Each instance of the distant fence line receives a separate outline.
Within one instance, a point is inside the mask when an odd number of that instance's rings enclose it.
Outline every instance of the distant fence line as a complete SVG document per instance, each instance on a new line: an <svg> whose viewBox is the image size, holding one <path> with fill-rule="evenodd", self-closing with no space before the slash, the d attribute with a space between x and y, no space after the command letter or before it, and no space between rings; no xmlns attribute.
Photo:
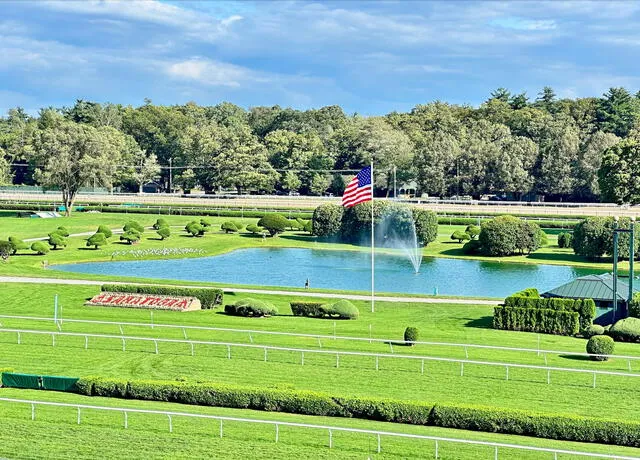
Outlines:
<svg viewBox="0 0 640 460"><path fill-rule="evenodd" d="M425 341L403 341L395 339L381 338L332 335L312 334L289 332L242 329L226 328L206 326L197 326L157 323L116 322L110 321L74 319L58 319L57 326L61 329L63 323L94 324L124 327L123 326L177 329L183 330L183 334L187 340L186 330L193 330L247 334L251 343L253 343L253 335L264 335L306 338L312 338L322 340L339 340L389 344L391 353L394 353L393 344L406 344L436 346L464 349L466 358L468 359L468 349L480 349L526 353L535 353L543 356L546 365L547 355L564 355L580 357L595 357L606 356L610 358L628 361L628 368L631 372L631 361L640 360L640 356L588 354L588 353L536 348L526 348L473 344ZM33 321L53 322L54 318L23 316L0 315L0 318ZM322 346L320 341L318 346Z"/></svg>
<svg viewBox="0 0 640 460"><path fill-rule="evenodd" d="M159 354L158 343L186 344L190 345L191 355L195 357L195 345L219 346L227 348L227 359L232 359L231 348L264 350L264 361L268 362L268 351L276 351L300 353L300 366L305 364L305 354L327 355L336 356L335 368L340 368L340 356L353 356L375 358L375 371L380 370L379 363L380 359L413 360L421 360L421 374L425 373L425 362L455 363L460 365L460 377L464 376L464 364L471 365L505 368L505 380L509 380L509 369L521 369L542 370L546 371L547 384L551 384L551 372L586 374L594 376L592 386L596 389L596 375L639 378L640 374L620 372L522 364L472 360L417 355L374 353L340 350L310 349L265 345L195 340L188 340L104 334L74 333L68 332L16 329L1 328L0 333L17 333L17 343L21 344L22 335L30 334L39 335L50 335L52 340L52 346L56 347L56 337L64 336L73 337L83 337L85 341L84 349L89 349L89 338L122 340L122 351L126 351L126 341L154 342L155 353Z"/></svg>
<svg viewBox="0 0 640 460"><path fill-rule="evenodd" d="M129 413L166 416L168 420L168 431L173 433L173 417L179 417L214 420L219 421L219 437L224 438L224 422L231 422L248 423L273 426L275 430L274 442L280 442L280 427L292 427L327 431L329 449L334 447L333 432L366 434L376 436L377 440L377 445L376 449L379 454L382 450L382 437L431 441L435 442L435 458L439 458L439 450L442 443L450 443L489 447L494 447L493 458L499 459L499 449L509 449L553 454L556 459L558 454L595 458L626 460L640 460L640 457L636 457L559 449L519 445L515 444L442 437L386 431L373 430L323 425L244 418L182 412L101 406L6 398L0 398L0 402L31 405L31 421L36 419L36 406L47 406L69 408L74 408L77 412L77 425L82 424L82 410L90 410L116 412L123 414L123 428L129 429L128 417Z"/></svg>

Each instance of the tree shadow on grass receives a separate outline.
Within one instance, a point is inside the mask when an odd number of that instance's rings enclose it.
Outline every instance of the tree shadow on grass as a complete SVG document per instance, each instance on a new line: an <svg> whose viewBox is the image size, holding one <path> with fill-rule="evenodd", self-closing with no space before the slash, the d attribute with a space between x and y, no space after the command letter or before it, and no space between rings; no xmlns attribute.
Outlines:
<svg viewBox="0 0 640 460"><path fill-rule="evenodd" d="M100 250L93 247L88 247L84 246L86 247L79 247L76 249L80 250L84 250L95 251Z"/></svg>
<svg viewBox="0 0 640 460"><path fill-rule="evenodd" d="M463 256L468 255L463 252L461 245L460 247L455 248L451 249L447 249L443 251L441 251L441 254L445 255L456 256ZM458 244L457 242L453 242L451 243Z"/></svg>
<svg viewBox="0 0 640 460"><path fill-rule="evenodd" d="M283 239L287 239L296 241L313 242L318 241L316 238L310 235L298 234L294 234L296 235L280 235L279 237Z"/></svg>
<svg viewBox="0 0 640 460"><path fill-rule="evenodd" d="M465 318L468 320L465 324L465 327L481 328L488 329L492 329L493 316L484 316L479 318Z"/></svg>
<svg viewBox="0 0 640 460"><path fill-rule="evenodd" d="M564 355L559 355L560 358L571 360L582 361L592 361L589 356L575 355L570 355L562 354Z"/></svg>

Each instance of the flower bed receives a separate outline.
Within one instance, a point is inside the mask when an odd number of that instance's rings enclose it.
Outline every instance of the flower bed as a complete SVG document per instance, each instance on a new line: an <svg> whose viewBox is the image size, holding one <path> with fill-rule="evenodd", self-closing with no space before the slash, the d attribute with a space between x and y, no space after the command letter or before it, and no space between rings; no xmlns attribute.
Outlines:
<svg viewBox="0 0 640 460"><path fill-rule="evenodd" d="M129 293L102 292L94 297L86 304L93 306L103 306L133 308L156 309L179 311L186 311L201 310L201 305L200 300L194 297L189 297L162 295L156 295Z"/></svg>

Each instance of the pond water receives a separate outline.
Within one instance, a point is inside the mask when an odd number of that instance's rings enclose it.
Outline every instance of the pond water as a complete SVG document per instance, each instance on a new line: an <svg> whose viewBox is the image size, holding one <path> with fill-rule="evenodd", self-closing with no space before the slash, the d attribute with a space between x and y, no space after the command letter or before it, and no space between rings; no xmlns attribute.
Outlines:
<svg viewBox="0 0 640 460"><path fill-rule="evenodd" d="M370 254L365 252L306 249L254 248L238 250L212 257L162 260L98 262L52 266L52 269L70 272L178 280L281 287L303 287L308 277L312 288L369 291L371 286L370 269ZM422 294L433 294L435 289L442 295L501 297L528 287L536 287L542 292L563 284L577 277L603 271L564 266L491 262L440 258L424 258L419 273L415 274L412 265L405 256L376 255L376 292Z"/></svg>

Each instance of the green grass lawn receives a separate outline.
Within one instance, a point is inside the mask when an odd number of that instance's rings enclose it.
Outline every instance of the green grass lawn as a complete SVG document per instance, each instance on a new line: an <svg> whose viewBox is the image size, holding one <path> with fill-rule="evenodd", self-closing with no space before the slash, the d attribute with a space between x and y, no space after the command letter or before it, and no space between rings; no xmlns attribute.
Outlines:
<svg viewBox="0 0 640 460"><path fill-rule="evenodd" d="M628 404L628 394L639 384L632 378L599 376L597 388L591 388L592 376L554 373L551 385L547 385L545 371L511 369L509 381L505 381L504 368L466 365L462 378L457 364L427 364L425 373L421 374L419 361L381 359L379 372L375 370L373 358L341 356L340 367L336 369L334 356L305 356L305 365L301 366L299 353L272 351L265 363L262 349L251 350L235 348L228 360L226 347L198 345L193 357L187 344L160 344L157 356L153 344L129 341L124 353L119 339L91 339L89 350L85 350L83 337L59 337L53 349L50 336L25 335L18 346L15 333L0 333L0 367L14 367L17 371L75 376L102 375L116 377L165 379L188 378L248 385L315 390L343 395L356 395L436 402L461 402L513 408L591 415L594 407L606 407L605 415L635 419L640 414L637 405ZM362 313L357 321L336 321L336 332L340 335L367 337L371 324L374 337L401 339L405 326L418 326L423 340L529 347L537 346L537 334L493 330L489 327L491 307L438 304L429 305L380 303L377 313L369 314L366 302L356 302ZM47 285L26 296L31 285L0 286L0 296L4 301L3 314L43 316L52 316L52 296L58 292L64 317L147 322L151 317L149 311L83 306L84 300L97 292L97 288L89 287ZM287 316L268 318L246 318L232 317L212 311L182 313L155 311L154 322L323 334L333 334L333 321ZM469 359L544 364L543 359L534 353L523 355L506 352L469 350ZM600 363L549 355L549 365L590 369L624 370L628 362L616 360ZM389 345L328 340L320 341L325 349L389 352ZM289 337L254 336L254 343L311 348L318 348L316 339ZM541 348L584 351L584 339L541 335ZM432 346L396 347L395 352L464 358L464 350L446 348L437 350ZM248 334L195 331L188 331L188 337L194 339L248 343ZM182 331L157 328L125 327L126 335L182 338ZM65 323L62 330L119 334L118 328L111 326L94 326ZM52 324L1 319L3 327L54 329ZM274 302L284 314L288 313L288 297L262 296ZM640 354L637 344L618 344L617 353ZM234 301L234 296L227 296L226 302Z"/></svg>
<svg viewBox="0 0 640 460"><path fill-rule="evenodd" d="M37 407L36 420L31 421L31 406L0 402L0 414L7 427L0 435L0 455L10 457L35 458L83 457L106 458L138 457L143 458L199 458L204 457L223 458L370 458L374 459L435 458L435 442L425 440L411 440L387 437L381 437L381 453L377 454L377 439L374 435L333 432L333 449L328 449L328 431L284 426L279 427L279 442L275 442L274 426L227 422L223 422L223 438L219 437L220 425L218 421L172 417L173 432L169 434L167 417L160 415L128 414L128 429L124 429L122 414L83 409L81 415L81 424L77 425L77 411L73 408ZM637 456L640 450L631 448L559 441L430 427L402 425L353 419L343 419L171 404L167 403L122 400L28 390L2 389L0 396L15 399L29 399L101 406L184 412L211 415L406 433L422 435L493 442L618 455ZM493 458L494 448L441 442L439 446L439 458L455 459ZM545 454L508 449L499 449L499 458L537 459L542 458L553 458L553 454ZM561 454L560 459L579 458Z"/></svg>

